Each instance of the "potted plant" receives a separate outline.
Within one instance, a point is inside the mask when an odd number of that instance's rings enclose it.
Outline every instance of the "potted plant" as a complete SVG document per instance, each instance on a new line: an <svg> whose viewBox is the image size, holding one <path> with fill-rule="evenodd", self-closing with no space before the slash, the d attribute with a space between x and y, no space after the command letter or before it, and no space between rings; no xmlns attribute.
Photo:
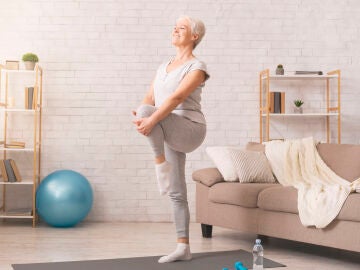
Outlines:
<svg viewBox="0 0 360 270"><path fill-rule="evenodd" d="M28 70L34 70L35 64L35 63L39 61L38 56L35 54L31 53L27 53L22 56L22 60L24 61L25 67Z"/></svg>
<svg viewBox="0 0 360 270"><path fill-rule="evenodd" d="M279 64L276 69L276 75L284 75L284 69L282 64Z"/></svg>
<svg viewBox="0 0 360 270"><path fill-rule="evenodd" d="M294 100L294 105L295 105L294 109L294 113L303 113L303 109L302 106L304 103L305 102L300 99L296 99L298 100Z"/></svg>

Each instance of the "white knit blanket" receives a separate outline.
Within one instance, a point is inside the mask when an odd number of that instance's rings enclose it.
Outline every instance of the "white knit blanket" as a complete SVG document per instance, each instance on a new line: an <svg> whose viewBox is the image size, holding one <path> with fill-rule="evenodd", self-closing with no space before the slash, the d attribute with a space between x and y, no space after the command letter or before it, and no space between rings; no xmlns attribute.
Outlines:
<svg viewBox="0 0 360 270"><path fill-rule="evenodd" d="M271 141L265 143L265 152L273 171L273 172L280 184L284 186L294 186L298 191L298 207L300 219L304 226L315 226L318 228L324 228L337 216L349 194L360 187L360 178L351 183L335 174L323 161L317 151L316 147L316 143L313 138L303 138L305 139L282 141Z"/></svg>

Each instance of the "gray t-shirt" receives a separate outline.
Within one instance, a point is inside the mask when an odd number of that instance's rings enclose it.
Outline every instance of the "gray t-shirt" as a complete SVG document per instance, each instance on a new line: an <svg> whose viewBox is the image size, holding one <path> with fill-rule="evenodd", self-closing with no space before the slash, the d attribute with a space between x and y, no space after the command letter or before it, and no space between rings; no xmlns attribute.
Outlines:
<svg viewBox="0 0 360 270"><path fill-rule="evenodd" d="M167 66L169 65L171 61L168 61L160 65L157 71L156 76L154 82L154 89L155 107L161 106L166 99L174 92L176 91L183 78L189 73L195 70L201 70L205 71L206 75L206 81L209 77L206 67L205 63L195 58L193 58L175 69L169 72L166 71ZM195 122L206 124L205 118L201 110L201 97L202 89L206 83L201 83L186 99L174 109L172 113L174 113L189 119Z"/></svg>

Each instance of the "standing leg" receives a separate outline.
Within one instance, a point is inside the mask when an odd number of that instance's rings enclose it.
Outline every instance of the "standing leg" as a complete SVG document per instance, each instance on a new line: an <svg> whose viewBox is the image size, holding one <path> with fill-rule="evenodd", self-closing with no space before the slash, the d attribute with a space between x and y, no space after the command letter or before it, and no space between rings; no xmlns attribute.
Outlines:
<svg viewBox="0 0 360 270"><path fill-rule="evenodd" d="M178 239L184 238L189 239L189 223L190 217L188 204L187 197L187 189L185 175L185 168L186 154L181 152L176 151L165 145L165 151L167 159L172 165L172 168L170 182L169 196L172 202L174 211L174 218L176 229Z"/></svg>
<svg viewBox="0 0 360 270"><path fill-rule="evenodd" d="M190 217L188 204L187 197L187 192L185 176L185 166L186 154L181 152L175 151L165 144L165 154L168 161L172 166L170 182L169 196L172 202L174 211L174 218L178 240L177 248L174 252L166 256L161 257L159 260L160 263L171 262L181 260L189 260L192 258L190 250L189 241L189 225Z"/></svg>

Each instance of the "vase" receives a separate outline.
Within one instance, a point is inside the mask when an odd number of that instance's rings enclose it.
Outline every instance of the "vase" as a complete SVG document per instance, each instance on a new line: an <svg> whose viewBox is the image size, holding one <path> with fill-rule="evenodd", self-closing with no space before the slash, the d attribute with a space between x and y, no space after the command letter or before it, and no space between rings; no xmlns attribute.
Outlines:
<svg viewBox="0 0 360 270"><path fill-rule="evenodd" d="M303 113L303 108L301 107L294 107L294 113L301 114Z"/></svg>
<svg viewBox="0 0 360 270"><path fill-rule="evenodd" d="M29 61L24 61L24 63L26 70L34 70L35 66L35 62Z"/></svg>

